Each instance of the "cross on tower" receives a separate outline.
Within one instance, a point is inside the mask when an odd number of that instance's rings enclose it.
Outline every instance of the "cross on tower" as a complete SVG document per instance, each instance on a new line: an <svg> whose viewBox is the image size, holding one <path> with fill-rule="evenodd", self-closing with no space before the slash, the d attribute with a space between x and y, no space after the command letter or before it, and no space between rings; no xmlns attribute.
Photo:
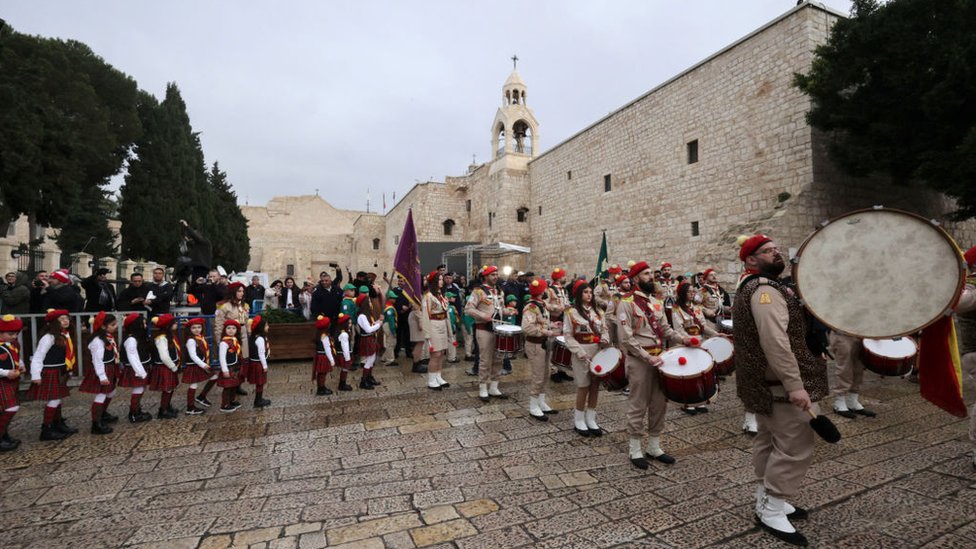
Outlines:
<svg viewBox="0 0 976 549"><path fill-rule="evenodd" d="M514 71L517 67L517 61L520 59L516 56L518 55L512 55L514 56L510 59L513 61L513 69Z"/></svg>

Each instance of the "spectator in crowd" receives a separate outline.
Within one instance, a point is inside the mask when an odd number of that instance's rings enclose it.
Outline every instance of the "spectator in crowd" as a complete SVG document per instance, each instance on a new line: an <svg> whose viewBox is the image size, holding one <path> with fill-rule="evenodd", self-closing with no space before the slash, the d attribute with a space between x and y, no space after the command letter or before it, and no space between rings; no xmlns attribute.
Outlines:
<svg viewBox="0 0 976 549"><path fill-rule="evenodd" d="M107 276L111 271L106 268L99 268L88 277L81 281L81 285L85 292L86 301L84 310L89 312L106 311L112 311L116 310L116 296L114 287L107 281Z"/></svg>
<svg viewBox="0 0 976 549"><path fill-rule="evenodd" d="M265 300L266 289L260 282L260 276L253 276L251 280L251 284L245 288L245 302L254 310L254 301L259 300Z"/></svg>
<svg viewBox="0 0 976 549"><path fill-rule="evenodd" d="M118 295L118 310L123 311L142 311L147 309L146 304L146 300L150 290L148 285L144 284L144 279L142 273L132 273L130 276L130 284Z"/></svg>
<svg viewBox="0 0 976 549"><path fill-rule="evenodd" d="M302 290L299 296L299 302L300 300L302 314L306 320L311 320L311 303L314 286L311 281L304 281Z"/></svg>
<svg viewBox="0 0 976 549"><path fill-rule="evenodd" d="M166 279L164 269L160 267L156 267L153 271L153 281L148 285L149 289L153 296L152 299L147 299L146 304L150 309L150 316L155 317L164 314L169 314L172 302L175 292L175 285Z"/></svg>
<svg viewBox="0 0 976 549"><path fill-rule="evenodd" d="M80 312L83 307L83 301L79 293L73 288L70 276L65 271L54 271L48 278L46 293L46 297L42 302L42 311L49 309L64 309L70 312Z"/></svg>
<svg viewBox="0 0 976 549"><path fill-rule="evenodd" d="M284 286L282 287L279 302L279 307L294 313L300 313L301 306L299 299L300 288L296 286L295 281L293 277L287 276L284 282Z"/></svg>
<svg viewBox="0 0 976 549"><path fill-rule="evenodd" d="M30 303L30 313L37 314L46 312L45 304L47 297L47 293L49 274L47 271L42 270L37 272L34 279L31 284Z"/></svg>
<svg viewBox="0 0 976 549"><path fill-rule="evenodd" d="M23 272L10 272L5 275L5 283L0 291L0 300L2 300L2 306L0 306L0 313L18 315L28 313L30 308L31 290L27 284L27 274Z"/></svg>
<svg viewBox="0 0 976 549"><path fill-rule="evenodd" d="M342 273L337 264L331 264L336 270L336 276L334 280L327 271L321 271L318 285L313 293L310 307L311 317L315 318L319 315L328 316L334 323L338 315L341 302L343 297L343 293L341 289Z"/></svg>
<svg viewBox="0 0 976 549"><path fill-rule="evenodd" d="M276 309L280 308L280 298L283 285L282 280L275 280L267 290L266 290L264 298L265 301L264 306L265 309Z"/></svg>
<svg viewBox="0 0 976 549"><path fill-rule="evenodd" d="M189 292L197 298L201 310L201 314L207 315L211 315L215 313L218 302L224 299L225 295L226 284L220 284L220 276L217 270L210 270L206 279L202 277L196 279Z"/></svg>

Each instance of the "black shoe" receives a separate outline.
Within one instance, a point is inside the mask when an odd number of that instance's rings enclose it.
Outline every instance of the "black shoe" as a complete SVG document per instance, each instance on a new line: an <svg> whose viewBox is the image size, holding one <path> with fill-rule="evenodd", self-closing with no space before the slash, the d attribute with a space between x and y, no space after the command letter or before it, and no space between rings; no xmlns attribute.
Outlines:
<svg viewBox="0 0 976 549"><path fill-rule="evenodd" d="M169 409L160 409L157 414L157 419L175 419L178 415Z"/></svg>
<svg viewBox="0 0 976 549"><path fill-rule="evenodd" d="M850 419L854 419L858 416L853 412L848 410L839 410L835 408L834 407L834 412L839 415L846 418Z"/></svg>
<svg viewBox="0 0 976 549"><path fill-rule="evenodd" d="M588 429L588 431L592 437L601 437L603 433L602 427L597 429Z"/></svg>
<svg viewBox="0 0 976 549"><path fill-rule="evenodd" d="M648 469L649 465L648 461L643 457L639 457L637 458L630 458L632 465L639 469L644 470Z"/></svg>
<svg viewBox="0 0 976 549"><path fill-rule="evenodd" d="M696 412L700 414L704 414L709 412L708 408L705 406L699 406L695 408Z"/></svg>
<svg viewBox="0 0 976 549"><path fill-rule="evenodd" d="M100 435L109 434L113 432L113 429L102 422L98 421L99 422L92 422L91 429L91 434Z"/></svg>
<svg viewBox="0 0 976 549"><path fill-rule="evenodd" d="M60 418L54 421L53 427L57 430L67 435L71 435L77 433L79 429L68 426L63 418Z"/></svg>
<svg viewBox="0 0 976 549"><path fill-rule="evenodd" d="M42 425L42 428L40 436L40 441L58 440L62 440L66 438L70 435L56 429L53 423L52 425Z"/></svg>
<svg viewBox="0 0 976 549"><path fill-rule="evenodd" d="M852 410L854 414L860 415L866 417L876 417L876 413L868 409L864 408L857 410Z"/></svg>
<svg viewBox="0 0 976 549"><path fill-rule="evenodd" d="M185 410L185 414L188 415L200 415L204 414L204 410L199 408L198 408L194 407L189 407Z"/></svg>
<svg viewBox="0 0 976 549"><path fill-rule="evenodd" d="M18 446L20 445L21 441L12 437L10 437L9 433L4 433L0 439L0 441L4 442Z"/></svg>
<svg viewBox="0 0 976 549"><path fill-rule="evenodd" d="M485 396L483 397L479 395L479 400L480 400L484 403L489 403L491 397L489 396Z"/></svg>
<svg viewBox="0 0 976 549"><path fill-rule="evenodd" d="M212 406L212 403L205 397L199 397L199 396L195 398L195 403L201 406L208 408Z"/></svg>
<svg viewBox="0 0 976 549"><path fill-rule="evenodd" d="M474 368L470 368L465 371L466 375L471 376L478 376L479 372L475 369Z"/></svg>
<svg viewBox="0 0 976 549"><path fill-rule="evenodd" d="M652 459L668 465L676 464L676 459L665 452L658 456L653 456L648 453L645 453L645 457L648 459Z"/></svg>
<svg viewBox="0 0 976 549"><path fill-rule="evenodd" d="M447 362L451 364L455 364L460 362L460 360L456 358L453 360L448 360Z"/></svg>
<svg viewBox="0 0 976 549"><path fill-rule="evenodd" d="M794 511L786 515L791 521L796 520L803 520L808 519L809 515L808 511L800 507L794 506Z"/></svg>
<svg viewBox="0 0 976 549"><path fill-rule="evenodd" d="M333 392L325 386L322 386L317 388L316 395L319 396L324 396L333 394Z"/></svg>
<svg viewBox="0 0 976 549"><path fill-rule="evenodd" d="M464 358L464 361L469 362L475 362L476 358L472 355L473 356L468 356Z"/></svg>
<svg viewBox="0 0 976 549"><path fill-rule="evenodd" d="M247 396L249 393L245 390L239 385L236 388L236 394L242 396Z"/></svg>
<svg viewBox="0 0 976 549"><path fill-rule="evenodd" d="M17 443L9 442L6 440L0 439L0 452L6 452L15 450L19 446L19 442Z"/></svg>
<svg viewBox="0 0 976 549"><path fill-rule="evenodd" d="M423 359L422 358L421 363L425 366L429 365L429 358L425 359Z"/></svg>
<svg viewBox="0 0 976 549"><path fill-rule="evenodd" d="M373 386L381 386L382 384L370 373L367 377L367 381Z"/></svg>
<svg viewBox="0 0 976 549"><path fill-rule="evenodd" d="M548 416L543 413L543 415L539 416L534 415L530 414L530 417L538 421L543 422L548 422L549 420Z"/></svg>
<svg viewBox="0 0 976 549"><path fill-rule="evenodd" d="M793 533L789 533L777 530L763 523L758 516L754 518L756 522L761 528L775 537L787 543L797 546L806 547L808 544L808 540L798 531Z"/></svg>
<svg viewBox="0 0 976 549"><path fill-rule="evenodd" d="M558 372L550 375L550 381L554 383L560 383L563 381L561 377Z"/></svg>
<svg viewBox="0 0 976 549"><path fill-rule="evenodd" d="M152 415L141 411L134 413L130 411L128 418L131 423L140 423L152 420Z"/></svg>
<svg viewBox="0 0 976 549"><path fill-rule="evenodd" d="M680 410L688 415L696 415L699 411L695 408L691 407L682 407Z"/></svg>
<svg viewBox="0 0 976 549"><path fill-rule="evenodd" d="M442 386L429 386L428 384L427 388L434 391L443 391Z"/></svg>
<svg viewBox="0 0 976 549"><path fill-rule="evenodd" d="M354 389L347 383L344 382L339 384L338 389L340 391L351 391Z"/></svg>
<svg viewBox="0 0 976 549"><path fill-rule="evenodd" d="M368 390L372 390L374 389L372 385L371 385L366 377L361 377L361 380L359 384L359 389Z"/></svg>
<svg viewBox="0 0 976 549"><path fill-rule="evenodd" d="M446 382L442 384L439 386L442 388L448 388L450 387L450 383Z"/></svg>
<svg viewBox="0 0 976 549"><path fill-rule="evenodd" d="M101 419L103 423L115 423L119 421L119 417L111 413L107 410L103 410Z"/></svg>
<svg viewBox="0 0 976 549"><path fill-rule="evenodd" d="M271 404L271 400L263 398L256 398L253 405L256 408L263 408L268 406Z"/></svg>
<svg viewBox="0 0 976 549"><path fill-rule="evenodd" d="M427 366L420 362L414 362L412 369L411 368L412 373L427 373L428 371Z"/></svg>
<svg viewBox="0 0 976 549"><path fill-rule="evenodd" d="M556 375L563 381L574 381L574 378L563 371L562 370L558 370Z"/></svg>
<svg viewBox="0 0 976 549"><path fill-rule="evenodd" d="M593 436L589 430L587 429L585 430L574 427L574 431L578 434L583 437L588 437L586 438Z"/></svg>
<svg viewBox="0 0 976 549"><path fill-rule="evenodd" d="M231 413L236 411L239 407L240 406L235 406L233 403L225 406L222 405L219 410L223 413Z"/></svg>

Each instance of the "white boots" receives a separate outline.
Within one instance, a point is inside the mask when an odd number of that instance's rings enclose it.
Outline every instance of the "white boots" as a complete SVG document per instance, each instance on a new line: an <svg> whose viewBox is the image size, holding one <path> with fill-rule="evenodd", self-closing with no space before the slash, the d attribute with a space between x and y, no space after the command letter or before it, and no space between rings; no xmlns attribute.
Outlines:
<svg viewBox="0 0 976 549"><path fill-rule="evenodd" d="M485 402L489 401L488 385L483 383L479 384L479 399Z"/></svg>
<svg viewBox="0 0 976 549"><path fill-rule="evenodd" d="M790 519L807 519L807 511L794 507L781 498L768 494L761 482L757 487L756 494L755 514L757 523L764 529L785 542L800 546L807 546L807 539L791 524Z"/></svg>
<svg viewBox="0 0 976 549"><path fill-rule="evenodd" d="M589 437L590 435L589 429L586 423L585 416L585 412L581 410L574 409L574 430L580 435L585 437Z"/></svg>
<svg viewBox="0 0 976 549"><path fill-rule="evenodd" d="M747 412L744 414L744 418L742 426L742 430L748 435L753 436L758 433L758 426L755 414Z"/></svg>
<svg viewBox="0 0 976 549"><path fill-rule="evenodd" d="M584 416L586 426L591 436L602 436L602 430L599 426L596 421L596 411L592 409L586 409Z"/></svg>
<svg viewBox="0 0 976 549"><path fill-rule="evenodd" d="M859 401L859 397L858 393L847 393L845 399L848 409L853 413L867 417L874 417L877 415L873 411L866 409Z"/></svg>
<svg viewBox="0 0 976 549"><path fill-rule="evenodd" d="M538 395L539 401L539 406L542 412L548 415L555 414L558 412L554 410L548 405L546 399L546 393L542 393Z"/></svg>
<svg viewBox="0 0 976 549"><path fill-rule="evenodd" d="M499 381L491 381L488 390L488 394L493 397L502 398L508 398L500 392L499 387Z"/></svg>
<svg viewBox="0 0 976 549"><path fill-rule="evenodd" d="M543 411L540 406L540 400L542 397L542 395L536 395L534 396L530 396L528 409L529 409L530 416L539 421L548 421L548 417Z"/></svg>
<svg viewBox="0 0 976 549"><path fill-rule="evenodd" d="M436 390L438 391L442 390L436 374L434 373L426 373L427 379L427 387L432 390Z"/></svg>
<svg viewBox="0 0 976 549"><path fill-rule="evenodd" d="M488 384L479 384L479 398L484 402L489 402L491 397L502 399L507 399L508 397L499 390L499 381L492 381Z"/></svg>
<svg viewBox="0 0 976 549"><path fill-rule="evenodd" d="M650 457L658 461L668 465L673 464L676 462L675 458L663 451L660 444L660 437L652 436L648 438L647 448L646 452L648 457Z"/></svg>

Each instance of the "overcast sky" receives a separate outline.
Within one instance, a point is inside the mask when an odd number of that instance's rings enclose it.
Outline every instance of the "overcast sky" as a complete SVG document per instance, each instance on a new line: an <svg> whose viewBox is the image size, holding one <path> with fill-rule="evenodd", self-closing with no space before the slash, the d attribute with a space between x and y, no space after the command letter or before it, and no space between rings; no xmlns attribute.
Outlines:
<svg viewBox="0 0 976 549"><path fill-rule="evenodd" d="M383 192L390 207L394 191L401 198L415 182L463 174L474 153L479 163L490 157L490 124L501 101L501 86L512 69L512 54L519 55L518 70L528 88L528 104L539 122L542 151L547 150L610 112L794 7L796 0L475 1L312 1L269 2L231 0L101 1L4 0L0 16L18 32L83 41L108 62L137 80L140 87L161 98L167 82L177 82L187 106L194 130L200 132L207 164L217 161L227 171L242 204L263 205L273 196L319 193L338 208L365 209L367 187L372 195L372 211L381 210ZM846 14L850 9L850 0L826 0L824 4Z"/></svg>

